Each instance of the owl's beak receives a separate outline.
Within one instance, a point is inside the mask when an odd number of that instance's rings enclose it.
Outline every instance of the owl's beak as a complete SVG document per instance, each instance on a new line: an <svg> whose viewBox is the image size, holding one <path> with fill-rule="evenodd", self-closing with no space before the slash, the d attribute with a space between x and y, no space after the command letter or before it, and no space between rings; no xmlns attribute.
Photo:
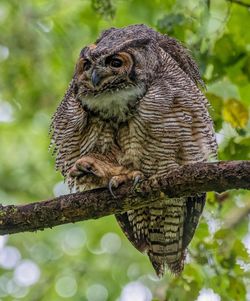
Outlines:
<svg viewBox="0 0 250 301"><path fill-rule="evenodd" d="M91 76L91 80L94 87L97 87L100 83L102 79L102 78L98 72L94 69Z"/></svg>

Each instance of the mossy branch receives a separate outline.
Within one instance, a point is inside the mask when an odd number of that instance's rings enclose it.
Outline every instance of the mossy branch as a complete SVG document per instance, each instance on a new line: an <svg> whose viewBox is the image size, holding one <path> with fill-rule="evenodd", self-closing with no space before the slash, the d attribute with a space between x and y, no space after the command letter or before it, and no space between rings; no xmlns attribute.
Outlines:
<svg viewBox="0 0 250 301"><path fill-rule="evenodd" d="M104 216L115 214L142 207L147 206L161 198L163 194L169 197L176 197L192 195L198 193L211 191L222 192L231 189L250 189L250 161L222 161L213 163L199 163L183 166L172 172L167 177L159 178L156 183L145 181L137 188L133 189L131 184L123 185L115 190L116 198L111 195L108 189L97 189L85 192L74 193L43 201L22 205L12 205L4 206L0 205L0 235L29 231L41 230L63 224L76 222L91 219L97 219Z"/></svg>

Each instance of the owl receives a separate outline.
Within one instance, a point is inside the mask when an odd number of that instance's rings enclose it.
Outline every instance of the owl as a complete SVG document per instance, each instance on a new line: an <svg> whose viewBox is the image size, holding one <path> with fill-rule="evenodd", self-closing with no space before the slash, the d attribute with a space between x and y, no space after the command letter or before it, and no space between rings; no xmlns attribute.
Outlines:
<svg viewBox="0 0 250 301"><path fill-rule="evenodd" d="M159 177L167 176L170 172L183 165L207 161L211 157L216 156L217 147L212 122L208 112L208 102L200 89L203 85L197 66L186 49L175 39L160 33L142 24L118 28L111 28L104 31L94 44L85 47L81 50L70 85L52 120L51 129L52 142L56 156L56 167L63 175L71 188L75 187L80 190L102 187L109 187L111 191L123 183L130 181L137 182L144 179L155 181ZM205 193L188 197L172 198L163 197L150 206L117 214L116 218L123 231L136 249L147 254L158 276L163 276L167 268L174 274L178 275L183 269L186 251L195 231L205 203Z"/></svg>

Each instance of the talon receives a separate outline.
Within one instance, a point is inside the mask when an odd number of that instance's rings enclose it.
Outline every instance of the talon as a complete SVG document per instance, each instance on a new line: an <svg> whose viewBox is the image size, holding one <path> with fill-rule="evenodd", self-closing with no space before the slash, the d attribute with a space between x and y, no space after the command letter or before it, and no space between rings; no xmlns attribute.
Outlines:
<svg viewBox="0 0 250 301"><path fill-rule="evenodd" d="M114 183L113 182L111 178L108 185L108 187L110 192L113 197L116 198L116 196L113 192L112 188Z"/></svg>
<svg viewBox="0 0 250 301"><path fill-rule="evenodd" d="M144 176L143 173L142 173L139 171L135 171L133 174L132 178L133 180L133 185L132 189L135 191L138 189L136 188L140 188L138 184L139 184L144 180Z"/></svg>
<svg viewBox="0 0 250 301"><path fill-rule="evenodd" d="M142 182L143 178L141 175L136 175L134 179L133 186L133 190L136 190L138 185L138 184Z"/></svg>

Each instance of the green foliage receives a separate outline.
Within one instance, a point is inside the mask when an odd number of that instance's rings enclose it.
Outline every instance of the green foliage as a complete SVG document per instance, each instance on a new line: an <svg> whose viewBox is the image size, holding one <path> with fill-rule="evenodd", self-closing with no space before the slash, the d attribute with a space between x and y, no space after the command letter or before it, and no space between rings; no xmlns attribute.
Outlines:
<svg viewBox="0 0 250 301"><path fill-rule="evenodd" d="M0 7L0 198L3 204L28 202L47 198L64 190L61 177L54 169L54 162L47 150L49 143L48 130L51 116L60 101L72 75L77 56L83 46L94 41L101 30L113 26L123 26L136 23L144 23L181 40L191 51L199 64L207 89L206 94L212 106L211 110L219 143L219 159L226 160L250 159L249 107L250 103L250 39L249 24L250 12L246 7L224 0L214 1L176 0L164 1L136 0L122 1L100 0L53 1L43 0L0 0ZM153 300L203 300L205 294L219 295L212 300L250 300L250 271L249 258L250 246L249 220L246 214L237 219L237 212L250 202L250 192L235 191L218 195L209 192L206 209L190 248L185 269L181 277L176 278L168 274L161 280L157 280L147 258L135 250L125 238L113 217L71 225L67 225L37 233L27 233L0 238L0 300L91 300L136 300L136 297L125 299L126 292L130 287L130 296L138 290L145 295L137 300Z"/></svg>
<svg viewBox="0 0 250 301"><path fill-rule="evenodd" d="M92 0L92 5L94 10L103 17L109 17L113 18L115 14L115 8L111 1L112 0Z"/></svg>

